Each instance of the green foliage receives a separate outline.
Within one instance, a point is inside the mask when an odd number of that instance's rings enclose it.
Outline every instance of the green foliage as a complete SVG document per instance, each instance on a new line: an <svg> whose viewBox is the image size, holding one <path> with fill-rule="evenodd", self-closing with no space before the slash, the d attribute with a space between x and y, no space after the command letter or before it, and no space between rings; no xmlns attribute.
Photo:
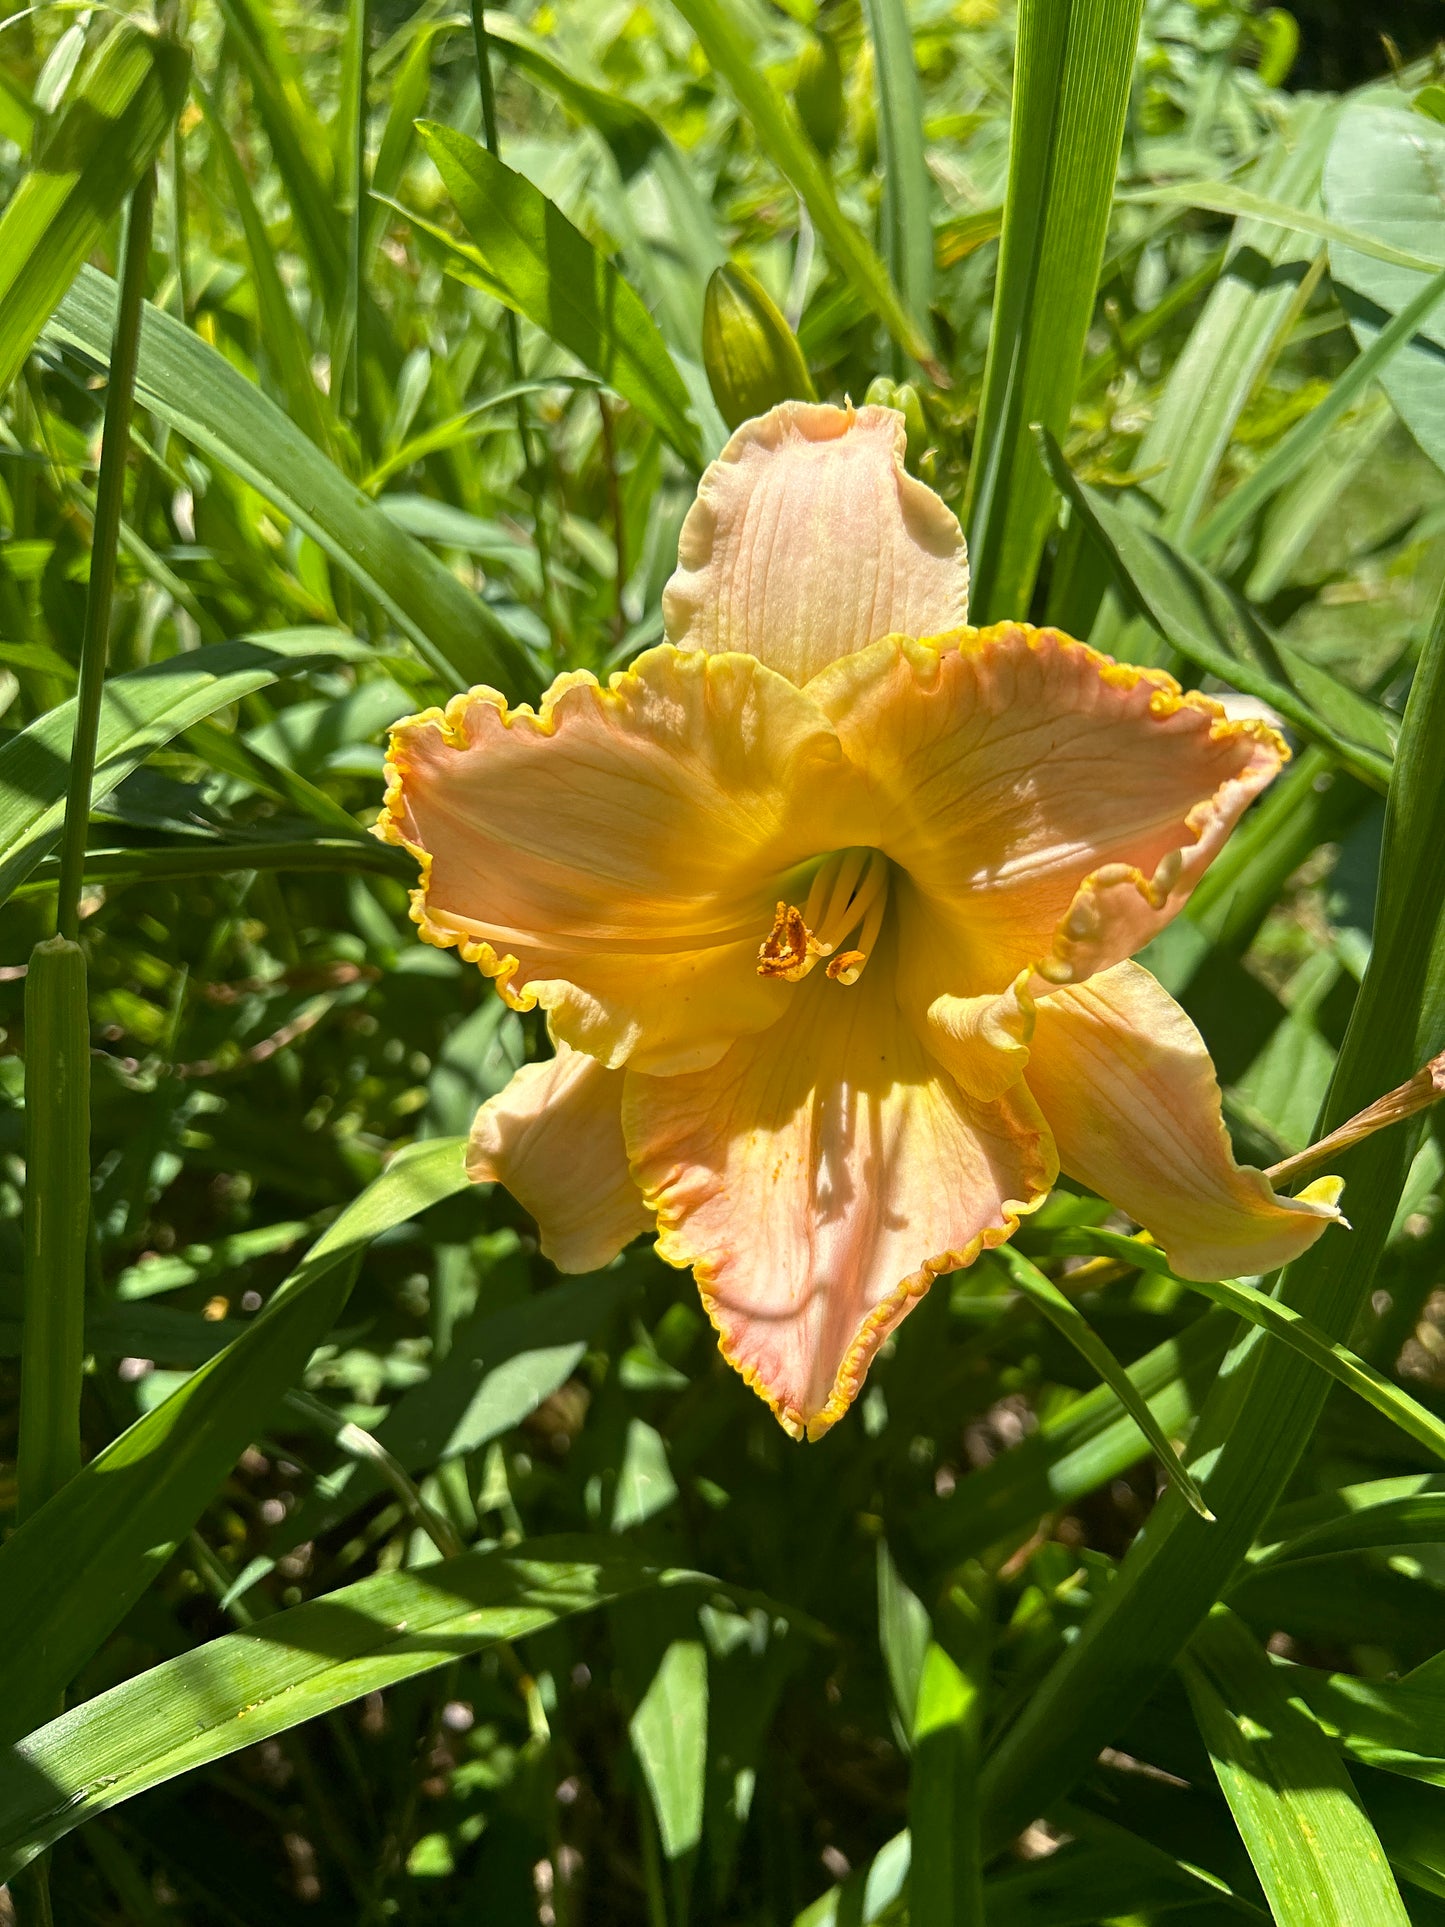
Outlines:
<svg viewBox="0 0 1445 1927"><path fill-rule="evenodd" d="M977 620L1024 616L1275 709L1297 753L1145 960L1205 1032L1240 1155L1281 1161L1445 1046L1445 520L1440 75L1427 62L1344 97L1282 91L1318 52L1309 19L1232 0L662 0L480 12L197 0L166 27L65 7L14 14L0 37L0 1448L0 1865L29 1922L705 1927L1438 1922L1445 1914L1444 1154L1438 1113L1359 1145L1340 1162L1350 1220L1278 1279L1191 1286L1067 1183L1005 1250L936 1285L877 1360L858 1408L817 1446L795 1447L720 1357L693 1285L639 1242L602 1273L559 1282L516 1202L465 1180L461 1145L477 1107L548 1043L408 918L412 860L373 839L387 726L483 681L525 701L559 671L609 672L652 643L696 474L757 393L897 401L911 467L969 521ZM156 165L130 427L125 433L124 212ZM54 942L67 792L82 870L77 944ZM739 290L764 327L741 374L707 347ZM86 687L104 659L92 781L72 751Z"/></svg>

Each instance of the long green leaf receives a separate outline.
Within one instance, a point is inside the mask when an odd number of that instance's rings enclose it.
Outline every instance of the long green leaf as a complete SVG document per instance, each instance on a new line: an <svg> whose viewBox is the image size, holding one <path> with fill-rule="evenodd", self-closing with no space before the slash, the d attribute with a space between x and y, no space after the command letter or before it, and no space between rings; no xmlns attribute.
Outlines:
<svg viewBox="0 0 1445 1927"><path fill-rule="evenodd" d="M878 87L879 141L884 172L883 209L884 259L907 308L926 330L933 288L934 239L931 215L932 188L924 151L924 111L913 47L912 29L906 0L865 0L865 12L872 44Z"/></svg>
<svg viewBox="0 0 1445 1927"><path fill-rule="evenodd" d="M512 691L530 691L536 677L524 653L489 607L350 482L278 407L197 335L150 306L145 309L136 392L138 403L158 415L202 452L247 481L317 542L365 593L376 599L446 683L492 681ZM116 297L112 281L86 266L46 328L45 339L106 365Z"/></svg>
<svg viewBox="0 0 1445 1927"><path fill-rule="evenodd" d="M662 1570L588 1540L539 1539L522 1551L471 1551L419 1571L381 1573L184 1653L78 1706L0 1755L0 1879L8 1879L40 1851L75 1827L146 1790L402 1680L538 1631L636 1592L696 1577Z"/></svg>
<svg viewBox="0 0 1445 1927"><path fill-rule="evenodd" d="M1168 1480L1204 1521L1213 1518L1195 1482L1181 1462L1171 1442L1124 1369L1074 1305L1038 1268L1012 1246L1003 1246L997 1254L1017 1287L1033 1302L1108 1384L1150 1443Z"/></svg>
<svg viewBox="0 0 1445 1927"><path fill-rule="evenodd" d="M353 638L331 629L302 629L240 639L181 654L107 681L102 701L93 800L99 802L157 748L217 710L284 677L322 663L361 659L369 652ZM47 853L63 820L76 699L57 705L0 746L0 902Z"/></svg>
<svg viewBox="0 0 1445 1927"><path fill-rule="evenodd" d="M624 97L587 83L549 51L545 43L518 23L512 15L488 9L484 15L487 35L493 44L506 48L508 62L554 95L578 117L594 127L609 147L623 181L629 181L668 140L663 128L645 109Z"/></svg>
<svg viewBox="0 0 1445 1927"><path fill-rule="evenodd" d="M0 393L7 389L50 315L82 264L158 152L185 100L190 58L183 48L127 20L116 24L81 71L56 121L45 129L35 159L0 216Z"/></svg>
<svg viewBox="0 0 1445 1927"><path fill-rule="evenodd" d="M1277 1927L1409 1927L1409 1919L1378 1838L1331 1743L1317 1725L1287 1699L1281 1679L1246 1627L1224 1608L1217 1608L1193 1642L1181 1668L1216 1774L1266 1894Z"/></svg>
<svg viewBox="0 0 1445 1927"><path fill-rule="evenodd" d="M1302 207L1291 206L1226 182L1179 182L1122 193L1120 201L1183 206L1214 211L1316 237L1365 257L1370 261L1411 271L1431 273L1438 267L1438 259L1429 252L1396 246L1367 228L1341 223ZM1408 114L1404 108L1394 110L1405 120ZM1344 138L1345 121L1337 138Z"/></svg>
<svg viewBox="0 0 1445 1927"><path fill-rule="evenodd" d="M848 281L902 349L936 378L940 374L920 318L911 313L894 287L886 267L839 204L827 174L791 108L769 81L757 51L734 9L723 0L673 0L695 34L711 68L727 83L761 146L804 201L815 226Z"/></svg>
<svg viewBox="0 0 1445 1927"><path fill-rule="evenodd" d="M965 516L973 568L971 594L977 622L1027 617L1042 546L1056 508L1030 443L1031 424L1064 435L1078 382L1104 248L1132 76L1142 0L1022 0L1019 15L1009 173L996 295Z"/></svg>
<svg viewBox="0 0 1445 1927"><path fill-rule="evenodd" d="M1445 1788L1445 1668L1439 1655L1399 1679L1370 1680L1297 1665L1282 1669L1284 1689L1294 1698L1299 1698L1354 1759L1370 1766ZM1441 1540L1439 1494L1431 1494L1434 1544Z"/></svg>
<svg viewBox="0 0 1445 1927"><path fill-rule="evenodd" d="M1233 1311L1281 1341L1366 1402L1435 1455L1445 1460L1445 1422L1341 1343L1329 1339L1304 1314L1264 1292L1238 1281L1178 1281L1224 1308ZM1106 1255L1161 1276L1174 1277L1161 1253L1122 1235L1087 1227L1053 1234L1049 1245L1060 1253L1087 1252Z"/></svg>
<svg viewBox="0 0 1445 1927"><path fill-rule="evenodd" d="M345 1304L361 1253L373 1238L466 1186L461 1139L437 1139L404 1151L335 1221L244 1334L118 1437L0 1548L0 1683L5 1736L16 1739L46 1715L65 1685L119 1622L193 1524L240 1454L301 1371Z"/></svg>
<svg viewBox="0 0 1445 1927"><path fill-rule="evenodd" d="M503 298L604 380L654 424L683 459L695 468L701 466L701 454L686 388L652 317L620 273L538 189L464 134L424 121L418 130L471 239L504 292Z"/></svg>
<svg viewBox="0 0 1445 1927"><path fill-rule="evenodd" d="M1040 435L1041 453L1055 484L1082 517L1125 588L1157 630L1185 657L1241 691L1263 700L1306 735L1331 749L1356 775L1379 790L1388 784L1394 740L1393 719L1377 706L1312 663L1272 633L1250 607L1158 531L1109 503L1102 493L1077 481L1052 438Z"/></svg>
<svg viewBox="0 0 1445 1927"><path fill-rule="evenodd" d="M1171 1494L1166 1496L1082 1632L1039 1686L986 1768L985 1842L1000 1844L1071 1785L1157 1683L1228 1583L1275 1504L1317 1420L1329 1380L1294 1352L1253 1331L1234 1348L1191 1441L1191 1456L1218 1524L1207 1528ZM1445 606L1442 602L1411 691L1389 796L1371 955L1320 1121L1326 1132L1405 1079L1445 1045L1445 762ZM1408 1133L1386 1130L1354 1147L1338 1161L1354 1231L1324 1238L1284 1273L1277 1293L1333 1340L1349 1332L1368 1297L1409 1168Z"/></svg>

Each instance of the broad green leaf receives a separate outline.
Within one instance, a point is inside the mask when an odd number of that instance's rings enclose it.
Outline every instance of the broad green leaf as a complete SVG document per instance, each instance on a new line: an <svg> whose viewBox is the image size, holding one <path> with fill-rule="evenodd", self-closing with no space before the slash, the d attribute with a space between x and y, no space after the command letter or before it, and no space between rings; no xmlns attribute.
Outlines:
<svg viewBox="0 0 1445 1927"><path fill-rule="evenodd" d="M913 47L912 29L906 0L865 0L865 13L872 45L878 88L879 145L884 177L882 220L885 262L906 307L926 331L933 289L934 241L931 213L932 187L924 151L924 111Z"/></svg>
<svg viewBox="0 0 1445 1927"><path fill-rule="evenodd" d="M1239 1281L1178 1281L1225 1309L1232 1310L1281 1341L1373 1407L1437 1457L1445 1458L1445 1422L1342 1344L1327 1338L1308 1318L1288 1304ZM1054 1234L1049 1243L1059 1253L1087 1252L1109 1256L1163 1277L1174 1277L1160 1252L1122 1235L1088 1227Z"/></svg>
<svg viewBox="0 0 1445 1927"><path fill-rule="evenodd" d="M515 1641L640 1590L689 1580L587 1540L538 1539L519 1551L477 1550L421 1569L378 1574L185 1652L74 1708L0 1755L0 1878L9 1878L41 1850L78 1825L156 1785L274 1736L352 1700L504 1642Z"/></svg>
<svg viewBox="0 0 1445 1927"><path fill-rule="evenodd" d="M1342 305L1362 351L1384 337L1407 311L1417 309L1423 292L1445 265L1445 214L1442 210L1442 181L1445 177L1445 126L1398 104L1362 99L1345 110L1326 164L1323 189L1330 216L1356 232L1331 238L1330 267ZM1437 466L1445 468L1445 395L1441 369L1445 362L1445 316L1432 302L1430 316L1418 315L1419 329L1379 377L1404 424ZM1392 261L1381 258L1379 243L1391 243ZM1361 234L1378 243L1373 250L1361 246Z"/></svg>
<svg viewBox="0 0 1445 1927"><path fill-rule="evenodd" d="M1310 661L1271 632L1252 608L1162 534L1108 501L1102 492L1085 486L1072 474L1053 439L1041 437L1041 454L1056 485L1083 518L1123 586L1161 635L1184 657L1247 694L1260 698L1306 735L1331 749L1356 775L1379 790L1388 784L1395 734L1393 717Z"/></svg>
<svg viewBox="0 0 1445 1927"><path fill-rule="evenodd" d="M503 290L502 298L609 384L657 427L685 462L699 468L701 455L686 389L654 321L622 275L539 190L468 137L434 122L419 125L423 144L440 173L470 239Z"/></svg>
<svg viewBox="0 0 1445 1927"><path fill-rule="evenodd" d="M1314 1365L1253 1330L1236 1345L1201 1415L1189 1452L1218 1523L1208 1528L1171 1494L1165 1497L1080 1634L1040 1684L985 1769L985 1845L1002 1844L1079 1777L1161 1678L1225 1588L1275 1504L1315 1426L1329 1381ZM1326 1132L1404 1080L1445 1046L1445 783L1445 605L1443 601L1415 676L1390 786L1371 954L1319 1124ZM1368 1299L1411 1162L1408 1132L1380 1131L1337 1160L1350 1202L1351 1234L1325 1237L1283 1273L1276 1294L1336 1342L1350 1331Z"/></svg>
<svg viewBox="0 0 1445 1927"><path fill-rule="evenodd" d="M114 26L78 75L55 121L43 127L36 156L0 215L0 395L8 388L45 322L145 170L151 165L185 100L190 58L183 48L127 19Z"/></svg>
<svg viewBox="0 0 1445 1927"><path fill-rule="evenodd" d="M1291 1698L1299 1698L1355 1761L1445 1788L1445 1655L1438 1655L1399 1679L1368 1679L1296 1665L1281 1668L1282 1685ZM1442 1542L1440 1494L1432 1494L1433 1544Z"/></svg>
<svg viewBox="0 0 1445 1927"><path fill-rule="evenodd" d="M1280 1676L1244 1625L1224 1608L1217 1608L1192 1643L1180 1667L1217 1776L1267 1896L1276 1927L1409 1927L1409 1920L1379 1840L1329 1739L1287 1696Z"/></svg>
<svg viewBox="0 0 1445 1927"><path fill-rule="evenodd" d="M1212 1515L1196 1484L1179 1459L1173 1445L1156 1420L1147 1402L1137 1393L1132 1380L1075 1305L1020 1252L1010 1246L1002 1246L996 1254L1016 1286L1080 1353L1113 1391L1148 1440L1171 1484L1202 1519L1212 1521Z"/></svg>
<svg viewBox="0 0 1445 1927"><path fill-rule="evenodd" d="M366 646L336 630L315 629L274 632L190 651L110 679L105 686L97 743L94 801L98 804L155 749L221 708L284 677L323 663L364 658ZM63 820L76 703L74 697L56 706L0 745L0 901L46 856Z"/></svg>
<svg viewBox="0 0 1445 1927"><path fill-rule="evenodd" d="M420 1473L461 1454L477 1451L529 1417L576 1369L595 1334L614 1313L629 1281L622 1271L570 1281L494 1312L482 1311L456 1328L449 1353L424 1383L403 1394L374 1429L378 1439L409 1472ZM379 1488L364 1466L349 1463L321 1480L287 1526L288 1544L316 1537L363 1505Z"/></svg>
<svg viewBox="0 0 1445 1927"><path fill-rule="evenodd" d="M375 598L446 684L491 681L514 693L531 693L536 676L519 646L486 604L347 479L278 407L196 334L149 305L144 312L136 393L138 405L155 413L203 453L248 482L318 543L365 593ZM47 326L44 339L107 365L116 292L109 278L86 266Z"/></svg>
<svg viewBox="0 0 1445 1927"><path fill-rule="evenodd" d="M1027 616L1042 545L1057 508L1032 451L1031 425L1064 435L1078 382L1108 227L1140 22L1142 0L1020 0L1009 171L994 309L964 517L972 563L973 621L983 623Z"/></svg>
<svg viewBox="0 0 1445 1927"><path fill-rule="evenodd" d="M729 87L756 139L807 206L812 221L839 268L869 310L877 316L897 344L931 374L940 374L920 317L910 312L891 280L886 267L839 204L826 171L788 103L771 84L745 26L725 0L673 0L694 32L710 66Z"/></svg>
<svg viewBox="0 0 1445 1927"><path fill-rule="evenodd" d="M361 1253L373 1238L466 1186L461 1139L427 1140L404 1152L334 1222L241 1336L116 1439L0 1548L0 1675L6 1735L18 1738L46 1714L86 1659L116 1626L194 1523L239 1455L298 1376L346 1303Z"/></svg>
<svg viewBox="0 0 1445 1927"><path fill-rule="evenodd" d="M675 1861L695 1848L701 1836L707 1755L708 1695L707 1651L700 1639L671 1641L628 1726L631 1742L648 1787L666 1859Z"/></svg>

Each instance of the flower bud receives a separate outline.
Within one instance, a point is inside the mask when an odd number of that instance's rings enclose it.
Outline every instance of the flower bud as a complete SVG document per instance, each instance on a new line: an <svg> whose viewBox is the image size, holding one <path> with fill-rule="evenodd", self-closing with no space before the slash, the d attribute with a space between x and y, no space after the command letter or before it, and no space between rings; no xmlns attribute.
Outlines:
<svg viewBox="0 0 1445 1927"><path fill-rule="evenodd" d="M871 381L865 395L865 403L897 409L904 417L907 440L907 459L915 468L930 443L930 437L917 390L909 383L896 383L884 376L878 376Z"/></svg>
<svg viewBox="0 0 1445 1927"><path fill-rule="evenodd" d="M730 430L787 399L816 400L815 391L797 339L768 293L753 275L732 263L716 268L706 290L702 340L704 366L719 410Z"/></svg>
<svg viewBox="0 0 1445 1927"><path fill-rule="evenodd" d="M793 94L794 104L803 127L813 145L825 160L830 158L837 147L843 120L843 85L841 63L836 44L829 34L818 32L809 40L800 59Z"/></svg>

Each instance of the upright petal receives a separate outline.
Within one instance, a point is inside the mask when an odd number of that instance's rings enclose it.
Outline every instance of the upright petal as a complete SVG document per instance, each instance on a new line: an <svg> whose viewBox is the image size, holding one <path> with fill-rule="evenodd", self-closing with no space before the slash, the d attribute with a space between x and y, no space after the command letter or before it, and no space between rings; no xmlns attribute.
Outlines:
<svg viewBox="0 0 1445 1927"><path fill-rule="evenodd" d="M563 1272L598 1270L653 1222L629 1173L620 1120L623 1072L606 1070L595 1059L561 1044L554 1059L522 1066L501 1093L480 1107L471 1132L466 1168L473 1181L501 1183L538 1222L542 1252Z"/></svg>
<svg viewBox="0 0 1445 1927"><path fill-rule="evenodd" d="M1029 965L1050 981L1073 982L1132 954L1176 913L1251 798L1273 777L1288 752L1274 730L1256 718L1231 721L1213 699L1181 689L1163 672L1126 667L1054 631L1006 624L928 645L891 638L821 672L806 689L834 720L846 754L870 779L873 816L870 838L909 874L931 934L904 953L948 955L955 980L913 986L914 997L995 995Z"/></svg>
<svg viewBox="0 0 1445 1927"><path fill-rule="evenodd" d="M1187 1015L1145 969L1127 961L1086 982L1039 998L1027 1082L1056 1138L1063 1170L1120 1207L1152 1234L1182 1278L1213 1279L1264 1273L1299 1256L1331 1222L1339 1222L1337 1180L1320 1180L1297 1198L1276 1195L1265 1173L1236 1163L1222 1116L1218 1083L1203 1040Z"/></svg>
<svg viewBox="0 0 1445 1927"><path fill-rule="evenodd" d="M956 627L967 619L968 567L962 530L939 496L904 471L905 429L902 414L882 407L844 408L789 402L740 427L706 471L680 534L678 567L663 597L667 639L690 648L748 651L799 684L831 661L893 632L923 637Z"/></svg>
<svg viewBox="0 0 1445 1927"><path fill-rule="evenodd" d="M847 1410L880 1344L938 1275L970 1263L980 1249L1003 1242L1044 1198L1055 1174L1051 1145L1025 1092L990 1106L970 1101L927 1055L897 1004L889 958L880 950L856 986L844 987L818 973L794 988L788 1016L768 1035L742 1040L711 1071L666 1079L627 1073L623 1126L635 1176L658 1218L658 1252L671 1264L692 1267L725 1355L770 1405L791 1435L818 1438Z"/></svg>
<svg viewBox="0 0 1445 1927"><path fill-rule="evenodd" d="M713 657L661 647L603 688L588 674L561 676L535 714L483 688L397 726L392 735L383 836L414 851L423 869L411 912L426 939L478 963L516 1009L546 1008L555 1036L615 1066L628 1059L661 1073L715 1062L734 1037L771 1024L785 1007L787 987L757 976L754 961L775 913L778 873L828 845L819 824L825 779L842 761L831 727L802 693L763 665L739 655Z"/></svg>

